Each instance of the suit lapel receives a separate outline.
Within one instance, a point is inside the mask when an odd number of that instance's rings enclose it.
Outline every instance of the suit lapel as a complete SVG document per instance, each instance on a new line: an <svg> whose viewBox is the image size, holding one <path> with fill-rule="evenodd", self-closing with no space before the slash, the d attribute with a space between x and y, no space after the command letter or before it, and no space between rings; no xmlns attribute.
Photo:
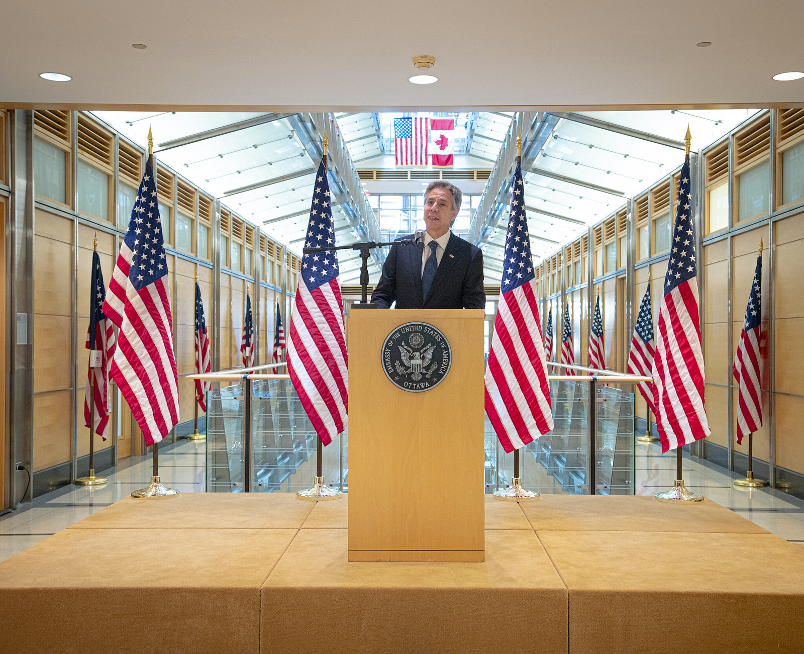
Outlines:
<svg viewBox="0 0 804 654"><path fill-rule="evenodd" d="M441 260L438 266L427 297L423 299L425 305L430 298L442 282L442 278L451 279L453 270L457 264L458 258L458 239L453 235L451 235Z"/></svg>
<svg viewBox="0 0 804 654"><path fill-rule="evenodd" d="M408 266L416 293L419 307L423 306L423 297L421 278L422 252L417 246L403 246L406 256L406 265Z"/></svg>

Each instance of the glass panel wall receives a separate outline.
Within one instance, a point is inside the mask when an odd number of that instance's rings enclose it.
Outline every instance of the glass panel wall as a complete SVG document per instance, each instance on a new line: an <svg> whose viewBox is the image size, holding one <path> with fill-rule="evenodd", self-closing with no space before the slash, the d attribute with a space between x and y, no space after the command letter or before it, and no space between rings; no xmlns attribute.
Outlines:
<svg viewBox="0 0 804 654"><path fill-rule="evenodd" d="M34 138L33 156L35 187L36 194L66 205L66 152L42 140Z"/></svg>
<svg viewBox="0 0 804 654"><path fill-rule="evenodd" d="M177 213L176 228L176 248L188 252L192 252L192 220L180 213Z"/></svg>
<svg viewBox="0 0 804 654"><path fill-rule="evenodd" d="M77 166L77 193L78 211L85 213L103 220L108 220L109 204L109 176L86 163L78 159Z"/></svg>
<svg viewBox="0 0 804 654"><path fill-rule="evenodd" d="M714 188L709 191L709 232L714 232L728 227L728 218L729 214L728 201L728 182L724 183Z"/></svg>
<svg viewBox="0 0 804 654"><path fill-rule="evenodd" d="M671 226L669 213L655 219L654 226L655 254L661 253L670 249L670 234Z"/></svg>
<svg viewBox="0 0 804 654"><path fill-rule="evenodd" d="M738 176L739 199L738 212L738 221L744 221L768 213L769 207L770 175L770 161L761 164Z"/></svg>
<svg viewBox="0 0 804 654"><path fill-rule="evenodd" d="M118 227L126 229L130 222L133 208L136 201L137 194L137 190L130 186L121 182L118 186Z"/></svg>
<svg viewBox="0 0 804 654"><path fill-rule="evenodd" d="M210 259L211 256L209 250L209 228L199 222L197 229L197 237L198 241L197 246L197 253L199 257L206 259Z"/></svg>
<svg viewBox="0 0 804 654"><path fill-rule="evenodd" d="M782 176L783 180L782 189L782 204L786 204L798 201L804 198L804 143L800 144L785 151L782 155Z"/></svg>

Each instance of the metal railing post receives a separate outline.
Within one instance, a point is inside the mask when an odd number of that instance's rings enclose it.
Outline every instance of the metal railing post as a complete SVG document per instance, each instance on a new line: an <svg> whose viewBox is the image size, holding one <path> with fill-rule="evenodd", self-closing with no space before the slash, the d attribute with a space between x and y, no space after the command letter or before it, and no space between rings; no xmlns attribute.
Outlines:
<svg viewBox="0 0 804 654"><path fill-rule="evenodd" d="M251 408L252 392L252 381L249 375L244 375L244 408L243 427L244 473L243 478L244 488L244 492L251 492L252 488L252 414Z"/></svg>
<svg viewBox="0 0 804 654"><path fill-rule="evenodd" d="M597 475L596 476L597 453L597 430L596 390L597 379L594 375L590 380L589 385L589 396L588 439L589 443L588 458L588 472L587 481L590 495L596 495Z"/></svg>

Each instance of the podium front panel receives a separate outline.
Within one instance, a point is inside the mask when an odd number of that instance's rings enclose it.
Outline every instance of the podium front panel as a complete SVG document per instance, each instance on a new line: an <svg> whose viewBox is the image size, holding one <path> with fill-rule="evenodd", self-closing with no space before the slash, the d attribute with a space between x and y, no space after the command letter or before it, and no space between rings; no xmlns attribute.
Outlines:
<svg viewBox="0 0 804 654"><path fill-rule="evenodd" d="M483 332L484 312L480 310L352 310L348 322L349 360L349 560L359 561L481 561L484 555L484 375ZM427 323L444 334L451 350L451 365L444 379L431 389L420 392L403 391L388 379L383 367L383 343L397 327L413 322Z"/></svg>

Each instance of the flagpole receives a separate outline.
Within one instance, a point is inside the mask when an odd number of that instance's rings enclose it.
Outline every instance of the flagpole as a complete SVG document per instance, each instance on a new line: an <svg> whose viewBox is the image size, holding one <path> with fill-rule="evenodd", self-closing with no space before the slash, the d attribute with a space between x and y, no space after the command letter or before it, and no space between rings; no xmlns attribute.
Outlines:
<svg viewBox="0 0 804 654"><path fill-rule="evenodd" d="M495 498L500 500L520 502L525 501L531 501L539 498L540 494L536 492L525 490L522 486L521 482L520 461L520 448L516 448L513 454L513 475L510 487L496 490L493 494ZM522 149L521 126L522 117L520 113L519 120L519 130L517 140L517 154L516 161L517 165L521 167L521 153ZM511 190L512 197L514 189Z"/></svg>
<svg viewBox="0 0 804 654"><path fill-rule="evenodd" d="M200 441L205 440L205 434L200 434L198 430L198 398L194 396L194 433L186 436L186 439L192 441ZM196 319L194 319L195 330L195 338L197 344L198 340L197 310L196 313ZM197 289L198 276L196 267L194 278L195 286ZM201 384L202 390L204 382L202 381L197 381L193 384ZM201 354L200 351L196 351L196 355L197 361Z"/></svg>
<svg viewBox="0 0 804 654"><path fill-rule="evenodd" d="M646 429L645 434L636 438L636 441L642 443L654 443L659 442L660 438L653 436L651 429L651 408L647 403ZM652 275L650 265L648 268L648 287L650 287L651 279Z"/></svg>
<svg viewBox="0 0 804 654"><path fill-rule="evenodd" d="M161 482L158 469L158 447L159 441L153 442L153 464L152 477L150 483L146 488L137 490L131 493L131 497L139 499L161 499L178 495L178 491L174 489L164 486ZM149 126L148 143L148 163L153 173L153 140L151 128Z"/></svg>
<svg viewBox="0 0 804 654"><path fill-rule="evenodd" d="M703 496L695 494L685 488L683 477L683 446L680 445L676 447L677 471L674 488L668 491L655 494L656 500L667 502L700 502L704 500ZM688 159L691 149L691 135L689 125L685 136L686 152L686 156Z"/></svg>
<svg viewBox="0 0 804 654"><path fill-rule="evenodd" d="M90 350L89 374L90 394L90 416L89 439L89 470L87 476L76 479L75 484L85 486L103 485L107 483L107 479L102 477L96 477L94 467L95 398L95 379L94 368L92 365L92 353L96 350ZM97 252L97 234L94 235L93 252Z"/></svg>
<svg viewBox="0 0 804 654"><path fill-rule="evenodd" d="M313 487L296 492L296 498L301 500L318 501L323 501L341 499L344 495L341 490L330 488L325 484L323 476L323 445L320 437L317 436L316 463L316 472ZM327 164L328 137L325 126L322 142L322 163L326 176ZM366 291L368 279L363 280L363 275L361 271L361 283L363 286L363 302L367 303Z"/></svg>
<svg viewBox="0 0 804 654"><path fill-rule="evenodd" d="M750 488L760 488L765 487L769 484L762 480L755 479L753 475L753 432L749 432L748 439L748 460L747 473L745 478L734 480L733 484L737 487ZM761 240L759 252L760 259L762 257L763 249L763 241Z"/></svg>

